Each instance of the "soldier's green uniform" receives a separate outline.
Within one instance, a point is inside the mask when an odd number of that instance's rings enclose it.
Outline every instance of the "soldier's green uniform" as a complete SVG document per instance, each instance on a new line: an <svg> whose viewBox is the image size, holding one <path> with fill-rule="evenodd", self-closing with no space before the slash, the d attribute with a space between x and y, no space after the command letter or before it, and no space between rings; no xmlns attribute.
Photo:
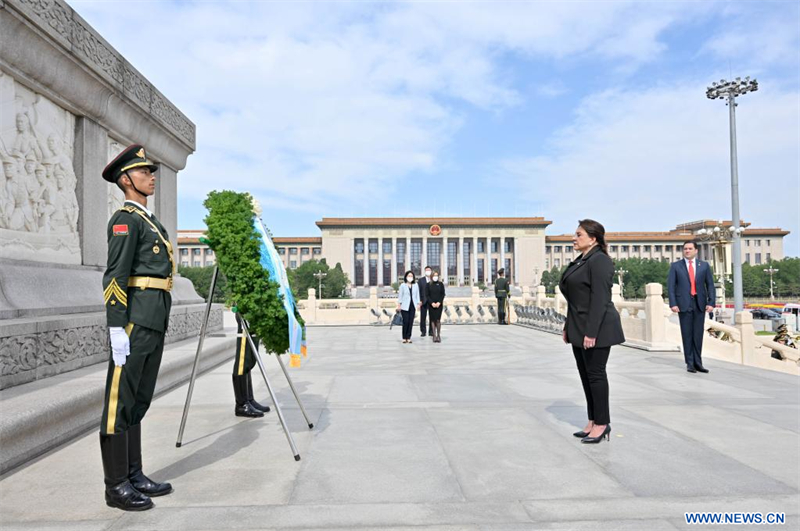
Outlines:
<svg viewBox="0 0 800 531"><path fill-rule="evenodd" d="M103 277L104 299L108 326L111 331L122 327L129 338L129 355L117 364L112 356L109 362L100 432L101 450L105 475L107 505L125 510L144 510L153 506L150 496L160 496L172 492L171 484L153 482L142 473L141 444L141 422L151 402L161 361L171 305L171 292L175 268L173 251L167 231L159 221L141 205L127 199L124 206L112 215L107 227L108 249L107 267ZM134 180L128 172L136 168L147 168L153 173L158 167L148 160L143 147L135 144L125 150L107 166L103 173L104 180L115 183L124 175Z"/></svg>
<svg viewBox="0 0 800 531"><path fill-rule="evenodd" d="M108 226L108 261L103 283L108 327L124 327L130 338L131 352L125 365L118 368L110 362L107 384L107 392L101 433L107 434L120 433L139 423L150 405L160 364L170 312L173 263L172 248L166 231L159 221L134 203L126 202L124 206L113 215Z"/></svg>
<svg viewBox="0 0 800 531"><path fill-rule="evenodd" d="M500 276L495 281L494 288L497 301L499 324L507 324L506 319L506 310L508 298L510 294L510 283L504 276ZM504 270L500 269L497 274L504 274Z"/></svg>

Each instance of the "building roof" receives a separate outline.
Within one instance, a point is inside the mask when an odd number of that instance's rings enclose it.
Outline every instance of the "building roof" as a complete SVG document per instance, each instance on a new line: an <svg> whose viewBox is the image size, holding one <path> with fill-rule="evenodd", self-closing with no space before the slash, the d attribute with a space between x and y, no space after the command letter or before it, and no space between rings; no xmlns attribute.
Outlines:
<svg viewBox="0 0 800 531"><path fill-rule="evenodd" d="M713 220L707 219L705 220L701 220L684 223L677 225L673 231L683 232L688 231L694 232L703 228L713 228L720 224L724 227L729 227L733 225L732 221L728 220ZM746 227L750 226L750 223L741 220L741 226Z"/></svg>
<svg viewBox="0 0 800 531"><path fill-rule="evenodd" d="M779 228L755 228L751 229L746 229L743 234L746 236L785 236L791 233L790 232Z"/></svg>
<svg viewBox="0 0 800 531"><path fill-rule="evenodd" d="M273 243L278 244L322 244L322 237L273 237Z"/></svg>
<svg viewBox="0 0 800 531"><path fill-rule="evenodd" d="M321 245L322 241L322 237L273 237L273 243L277 245L298 244L314 244ZM204 230L178 230L178 245L201 245L198 235L204 235L206 231Z"/></svg>
<svg viewBox="0 0 800 531"><path fill-rule="evenodd" d="M692 232L674 230L666 232L608 232L605 236L606 241L610 243L617 242L664 242L681 243L698 237ZM744 231L744 236L784 236L789 234L789 232L779 228L751 228ZM561 235L552 235L545 238L546 243L571 243L572 239L572 234L563 234ZM707 226L715 227L718 222L714 222ZM703 226L697 225L698 230Z"/></svg>
<svg viewBox="0 0 800 531"><path fill-rule="evenodd" d="M447 226L480 225L513 226L546 226L553 223L541 217L462 217L398 218L324 218L315 224L321 228L348 226L420 226L427 227L433 225Z"/></svg>
<svg viewBox="0 0 800 531"><path fill-rule="evenodd" d="M677 232L672 231L668 232L608 232L605 236L606 242L631 242L635 241L642 242L675 242L682 243L688 239L692 239L696 236L689 232ZM547 244L553 242L561 243L566 242L571 243L572 239L572 234L564 234L560 235L546 236L545 240Z"/></svg>

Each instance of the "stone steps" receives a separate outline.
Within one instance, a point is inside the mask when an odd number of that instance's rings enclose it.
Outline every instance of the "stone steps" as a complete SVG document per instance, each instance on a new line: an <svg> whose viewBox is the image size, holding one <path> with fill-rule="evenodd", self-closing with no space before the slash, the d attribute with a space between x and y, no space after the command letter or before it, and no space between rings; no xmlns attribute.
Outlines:
<svg viewBox="0 0 800 531"><path fill-rule="evenodd" d="M91 430L98 430L103 406L103 396L107 370L107 363L103 362L87 367L0 391L0 474L5 474ZM196 352L197 339L190 339L167 346L164 352L155 394L159 396L189 380ZM233 358L235 348L236 328L227 328L222 332L216 332L206 337L198 373L205 372Z"/></svg>

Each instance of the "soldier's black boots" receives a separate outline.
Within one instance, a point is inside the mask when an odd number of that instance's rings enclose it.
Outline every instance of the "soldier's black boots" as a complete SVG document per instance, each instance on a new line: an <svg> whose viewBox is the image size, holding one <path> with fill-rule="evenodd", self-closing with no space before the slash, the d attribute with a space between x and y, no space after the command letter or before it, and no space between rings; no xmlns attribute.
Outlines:
<svg viewBox="0 0 800 531"><path fill-rule="evenodd" d="M262 405L254 400L253 386L252 383L251 372L247 372L247 399L250 404L256 409L264 413L271 411L269 406Z"/></svg>
<svg viewBox="0 0 800 531"><path fill-rule="evenodd" d="M255 408L248 399L248 375L236 375L232 376L236 404L235 409L235 415L242 417L249 417L253 418L258 417L263 417L264 413L260 410Z"/></svg>
<svg viewBox="0 0 800 531"><path fill-rule="evenodd" d="M128 454L127 433L109 435L100 434L100 443L105 485L105 500L108 506L127 511L139 511L151 509L154 505L151 499L134 488L128 478Z"/></svg>
<svg viewBox="0 0 800 531"><path fill-rule="evenodd" d="M172 493L173 489L170 483L157 483L145 476L142 470L141 437L141 423L128 428L128 478L134 488L141 493L151 497L163 496Z"/></svg>

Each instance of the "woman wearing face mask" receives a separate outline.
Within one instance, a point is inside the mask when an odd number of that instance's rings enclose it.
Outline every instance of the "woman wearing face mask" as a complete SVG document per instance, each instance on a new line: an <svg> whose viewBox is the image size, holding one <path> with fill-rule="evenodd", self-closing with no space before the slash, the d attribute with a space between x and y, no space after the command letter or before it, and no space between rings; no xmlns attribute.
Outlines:
<svg viewBox="0 0 800 531"><path fill-rule="evenodd" d="M431 282L426 285L426 300L428 301L431 326L431 334L433 341L437 343L441 342L440 332L441 330L441 317L443 309L443 303L445 296L445 285L439 279L439 273L435 271L432 274Z"/></svg>
<svg viewBox="0 0 800 531"><path fill-rule="evenodd" d="M412 343L411 339L415 314L421 305L419 287L415 281L415 274L410 270L405 273L405 282L399 287L398 298L397 311L401 311L403 319L402 333L403 343Z"/></svg>

